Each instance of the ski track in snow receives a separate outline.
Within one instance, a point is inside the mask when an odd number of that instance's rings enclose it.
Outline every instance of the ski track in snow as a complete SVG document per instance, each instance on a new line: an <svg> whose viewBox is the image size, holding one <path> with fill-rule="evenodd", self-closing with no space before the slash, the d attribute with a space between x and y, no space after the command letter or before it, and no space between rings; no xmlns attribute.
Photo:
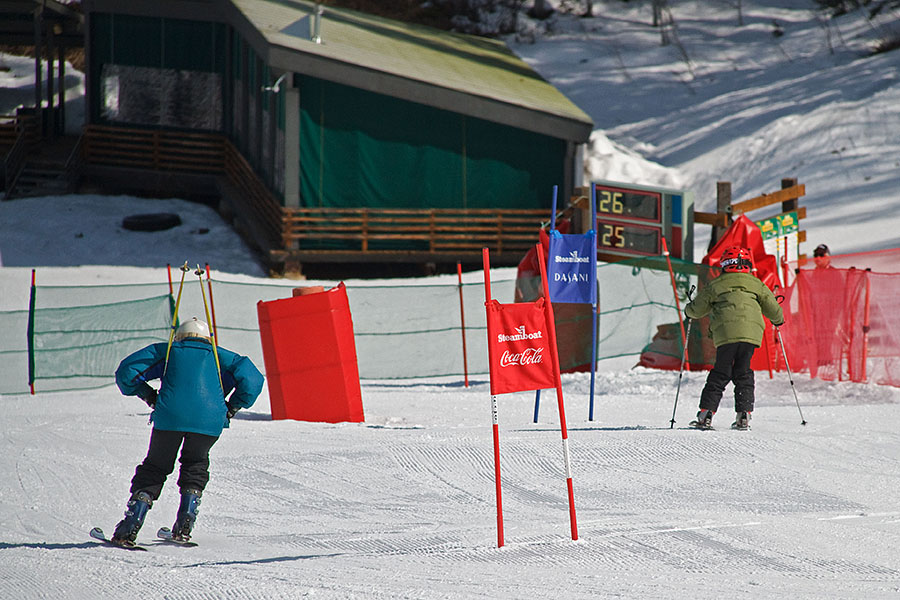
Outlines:
<svg viewBox="0 0 900 600"><path fill-rule="evenodd" d="M203 499L195 537L200 547L183 548L154 541L156 528L170 526L178 503L174 475L150 513L138 541L151 551L133 554L94 543L86 533L97 524L109 534L122 513L133 468L142 459L148 437L147 414L111 387L92 392L90 401L74 406L64 394L8 398L0 427L0 459L7 483L0 497L0 518L7 534L0 544L0 597L30 598L357 598L692 597L888 598L900 591L900 517L890 493L900 477L900 460L890 451L900 440L890 425L900 414L897 391L869 386L834 386L872 392L873 404L838 405L835 392L814 402L811 394L822 382L796 381L809 426L802 427L784 374L760 382L760 389L774 389L772 401L760 402L749 432L731 432L727 392L713 432L687 429L705 373L686 373L675 429L668 428L673 396L666 394L676 373L636 369L621 387L618 375L599 379L595 421L568 417L579 539L571 541L557 404L545 401L539 424L532 423L533 394L500 396L502 487L506 546L497 548L489 388L483 383L449 394L422 386L391 388L363 385L364 407L372 422L413 422L421 425L399 428L266 421L267 400L234 421L212 452L212 480ZM584 373L564 376L567 411L581 414L588 402Z"/></svg>

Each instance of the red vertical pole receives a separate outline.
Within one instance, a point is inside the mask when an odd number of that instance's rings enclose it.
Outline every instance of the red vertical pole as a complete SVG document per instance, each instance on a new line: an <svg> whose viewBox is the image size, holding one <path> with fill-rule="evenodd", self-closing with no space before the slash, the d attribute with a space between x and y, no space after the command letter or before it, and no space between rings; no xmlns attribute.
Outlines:
<svg viewBox="0 0 900 600"><path fill-rule="evenodd" d="M167 265L167 271L168 281L170 296L174 295L173 294L173 285L171 273L171 266L168 262Z"/></svg>
<svg viewBox="0 0 900 600"><path fill-rule="evenodd" d="M464 308L461 263L457 261L458 285L460 305L461 332L462 338L462 348L464 372L465 383L465 387L469 386L467 367L467 359L466 342Z"/></svg>
<svg viewBox="0 0 900 600"><path fill-rule="evenodd" d="M217 345L221 345L217 329L216 319L210 275L210 268L208 263L206 264L207 284L209 293L211 316L212 314L212 323L210 324L212 327L214 337Z"/></svg>
<svg viewBox="0 0 900 600"><path fill-rule="evenodd" d="M497 396L491 392L492 421L495 474L496 502L498 547L502 547L504 543L500 470L499 420ZM483 255L485 294L485 305L487 313L487 323L490 328L490 313L492 301L491 297L489 252L488 248L483 248ZM488 349L490 365L494 365L492 354L492 344L488 343Z"/></svg>
<svg viewBox="0 0 900 600"><path fill-rule="evenodd" d="M782 284L785 289L789 285L788 278L789 273L788 266L788 238L786 235L784 238L784 254L782 260Z"/></svg>
<svg viewBox="0 0 900 600"><path fill-rule="evenodd" d="M844 314L849 314L849 340L846 345L842 344L840 365L843 361L844 350L846 349L847 361L847 370L850 381L857 382L855 366L853 359L853 351L855 335L856 307L855 299L857 287L856 267L851 267L848 272L845 281L845 289L843 311ZM851 274L853 280L851 286ZM839 372L844 371L840 367Z"/></svg>
<svg viewBox="0 0 900 600"><path fill-rule="evenodd" d="M679 322L683 347L686 348L688 343L685 332L684 324L679 302L676 283L670 259L670 255L665 237L662 237L663 253L666 259L674 295ZM684 352L687 370L690 370L689 354Z"/></svg>
<svg viewBox="0 0 900 600"><path fill-rule="evenodd" d="M868 342L868 333L870 329L870 300L871 286L870 282L871 268L867 268L865 274L865 284L866 294L864 308L863 335L862 350L862 365L861 381L864 382L867 380L867 364Z"/></svg>
<svg viewBox="0 0 900 600"><path fill-rule="evenodd" d="M573 540L578 540L577 523L575 510L573 481L569 448L564 404L558 355L554 316L550 296L542 245L538 242L537 247L538 261L540 268L542 280L548 333L549 335L550 355L553 365L563 445L566 478L568 498L571 534Z"/></svg>

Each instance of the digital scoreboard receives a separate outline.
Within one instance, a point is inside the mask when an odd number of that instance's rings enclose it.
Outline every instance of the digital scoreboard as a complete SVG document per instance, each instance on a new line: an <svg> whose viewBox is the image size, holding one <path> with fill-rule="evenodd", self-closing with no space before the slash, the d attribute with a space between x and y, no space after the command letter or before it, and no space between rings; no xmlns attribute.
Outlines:
<svg viewBox="0 0 900 600"><path fill-rule="evenodd" d="M686 192L671 189L604 181L596 181L591 184L595 195L597 218L598 257L602 260L633 256L653 256L662 255L664 238L672 257L693 261L693 202Z"/></svg>

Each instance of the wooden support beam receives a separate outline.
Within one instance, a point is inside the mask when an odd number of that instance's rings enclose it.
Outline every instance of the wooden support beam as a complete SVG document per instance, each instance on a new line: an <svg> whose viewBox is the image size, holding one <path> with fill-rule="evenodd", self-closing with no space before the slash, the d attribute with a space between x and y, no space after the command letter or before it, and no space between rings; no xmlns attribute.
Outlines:
<svg viewBox="0 0 900 600"><path fill-rule="evenodd" d="M733 215L732 206L732 190L730 182L720 181L716 183L716 213L724 215L726 220L723 225L718 224L714 225L711 234L708 250L711 250L727 230L727 227L731 225Z"/></svg>
<svg viewBox="0 0 900 600"><path fill-rule="evenodd" d="M724 213L712 213L700 212L694 211L694 222L702 224L712 225L716 227L728 228L728 215Z"/></svg>
<svg viewBox="0 0 900 600"><path fill-rule="evenodd" d="M780 202L785 203L805 195L805 184L799 184L768 194L764 194L760 196L736 203L732 205L732 211L734 215L746 213L756 209Z"/></svg>
<svg viewBox="0 0 900 600"><path fill-rule="evenodd" d="M782 202L782 212L790 212L796 210L799 206L799 196L790 198ZM798 185L798 178L783 178L781 181L781 185L782 191Z"/></svg>

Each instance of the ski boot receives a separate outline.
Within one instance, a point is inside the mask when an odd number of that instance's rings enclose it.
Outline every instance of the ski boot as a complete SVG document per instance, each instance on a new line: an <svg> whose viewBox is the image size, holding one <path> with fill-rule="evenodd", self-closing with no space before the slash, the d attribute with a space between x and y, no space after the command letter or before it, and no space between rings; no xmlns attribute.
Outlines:
<svg viewBox="0 0 900 600"><path fill-rule="evenodd" d="M701 409L697 414L697 418L689 424L690 426L698 429L707 430L712 429L712 418L715 413L707 409Z"/></svg>
<svg viewBox="0 0 900 600"><path fill-rule="evenodd" d="M190 540L192 530L198 514L198 508L200 504L201 490L183 490L181 496L181 500L175 522L172 529L172 540L179 542L186 542Z"/></svg>
<svg viewBox="0 0 900 600"><path fill-rule="evenodd" d="M749 422L752 414L748 411L744 412L737 412L736 415L735 422L731 426L732 429L739 430L749 430Z"/></svg>
<svg viewBox="0 0 900 600"><path fill-rule="evenodd" d="M138 491L133 493L131 498L128 502L124 519L118 523L111 539L111 542L118 545L130 547L135 545L136 537L143 524L147 512L152 506L153 501L149 493L145 491Z"/></svg>

